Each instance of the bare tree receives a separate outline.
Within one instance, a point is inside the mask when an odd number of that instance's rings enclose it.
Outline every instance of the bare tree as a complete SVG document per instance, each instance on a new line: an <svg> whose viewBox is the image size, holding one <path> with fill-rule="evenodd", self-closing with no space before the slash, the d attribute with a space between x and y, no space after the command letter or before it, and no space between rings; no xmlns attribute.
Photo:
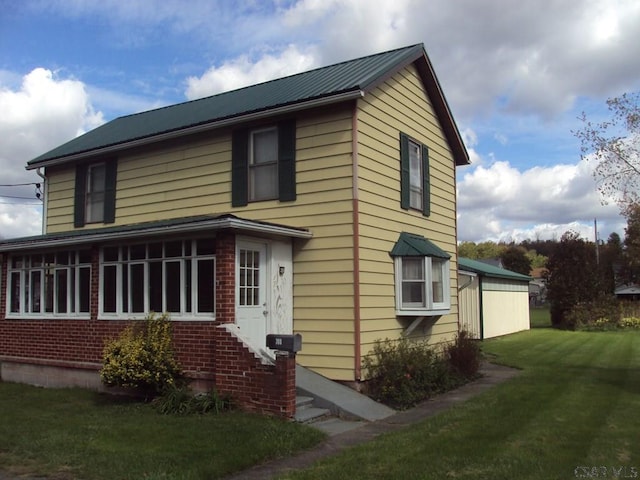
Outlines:
<svg viewBox="0 0 640 480"><path fill-rule="evenodd" d="M616 202L624 212L630 205L640 203L640 92L635 92L608 99L607 104L611 116L609 120L598 123L590 121L584 111L579 118L583 123L583 127L573 133L581 141L581 156L584 161L595 162L593 174L597 183L597 187L601 194L603 203Z"/></svg>

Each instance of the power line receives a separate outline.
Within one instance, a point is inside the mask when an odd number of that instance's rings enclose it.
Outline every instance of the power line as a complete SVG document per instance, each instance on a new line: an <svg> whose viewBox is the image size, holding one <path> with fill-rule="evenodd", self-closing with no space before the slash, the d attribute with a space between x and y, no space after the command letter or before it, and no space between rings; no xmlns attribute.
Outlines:
<svg viewBox="0 0 640 480"><path fill-rule="evenodd" d="M35 198L33 197L15 196L0 194L0 197L3 198L21 199L30 200Z"/></svg>
<svg viewBox="0 0 640 480"><path fill-rule="evenodd" d="M32 182L28 183L10 184L0 184L0 187L12 187L27 186L34 185L39 186L40 184L40 182Z"/></svg>

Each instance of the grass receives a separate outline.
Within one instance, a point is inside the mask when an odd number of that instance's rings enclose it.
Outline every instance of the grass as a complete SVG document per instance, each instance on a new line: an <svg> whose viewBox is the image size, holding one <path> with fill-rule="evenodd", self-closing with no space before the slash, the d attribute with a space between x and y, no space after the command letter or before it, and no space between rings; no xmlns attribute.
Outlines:
<svg viewBox="0 0 640 480"><path fill-rule="evenodd" d="M384 435L372 442L355 447L320 462L310 469L289 474L287 479L474 479L553 479L590 478L619 478L640 471L640 444L637 440L640 424L640 332L570 332L538 327L532 330L484 342L484 351L496 360L523 369L519 376L458 407L402 431Z"/></svg>
<svg viewBox="0 0 640 480"><path fill-rule="evenodd" d="M0 382L0 469L16 475L44 475L57 479L182 479L215 479L275 457L285 456L317 444L324 436L312 428L279 419L234 412L218 415L180 416L160 415L149 405L78 389L46 389Z"/></svg>
<svg viewBox="0 0 640 480"><path fill-rule="evenodd" d="M531 328L540 328L551 327L551 322L549 308L547 305L542 307L533 307L529 309L530 317L530 324Z"/></svg>

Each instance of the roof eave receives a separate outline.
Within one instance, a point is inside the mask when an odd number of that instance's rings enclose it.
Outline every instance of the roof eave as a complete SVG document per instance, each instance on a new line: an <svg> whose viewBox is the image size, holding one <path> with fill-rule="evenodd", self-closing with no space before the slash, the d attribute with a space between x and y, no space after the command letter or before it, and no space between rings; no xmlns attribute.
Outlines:
<svg viewBox="0 0 640 480"><path fill-rule="evenodd" d="M433 103L434 110L441 120L443 129L452 150L456 166L462 166L471 164L468 152L465 146L449 105L447 101L429 58L423 48L421 58L416 61L418 70L422 76L427 91Z"/></svg>
<svg viewBox="0 0 640 480"><path fill-rule="evenodd" d="M129 240L144 237L150 237L177 234L185 234L216 230L233 230L263 235L307 239L312 238L312 233L306 229L292 228L284 226L247 220L230 216L186 224L151 227L128 231L111 231L103 233L98 232L83 235L81 230L77 236L69 236L50 238L37 238L29 237L22 243L9 241L4 244L0 244L0 253L49 248L55 248L96 243L108 242L112 240Z"/></svg>
<svg viewBox="0 0 640 480"><path fill-rule="evenodd" d="M259 111L213 121L137 139L103 147L40 161L29 161L25 169L30 170L64 164L81 160L91 157L113 154L123 150L151 144L211 130L235 125L241 123L278 115L283 115L313 108L320 107L362 98L364 92L360 89L355 89L327 96Z"/></svg>

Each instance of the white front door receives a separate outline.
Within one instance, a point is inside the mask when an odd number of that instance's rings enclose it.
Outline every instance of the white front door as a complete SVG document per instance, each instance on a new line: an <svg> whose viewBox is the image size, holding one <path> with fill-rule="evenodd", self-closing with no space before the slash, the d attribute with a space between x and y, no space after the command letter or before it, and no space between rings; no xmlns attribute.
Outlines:
<svg viewBox="0 0 640 480"><path fill-rule="evenodd" d="M247 241L238 241L236 248L236 322L242 334L249 339L256 349L266 349L266 336L268 331L269 311L267 285L267 245L263 243Z"/></svg>

